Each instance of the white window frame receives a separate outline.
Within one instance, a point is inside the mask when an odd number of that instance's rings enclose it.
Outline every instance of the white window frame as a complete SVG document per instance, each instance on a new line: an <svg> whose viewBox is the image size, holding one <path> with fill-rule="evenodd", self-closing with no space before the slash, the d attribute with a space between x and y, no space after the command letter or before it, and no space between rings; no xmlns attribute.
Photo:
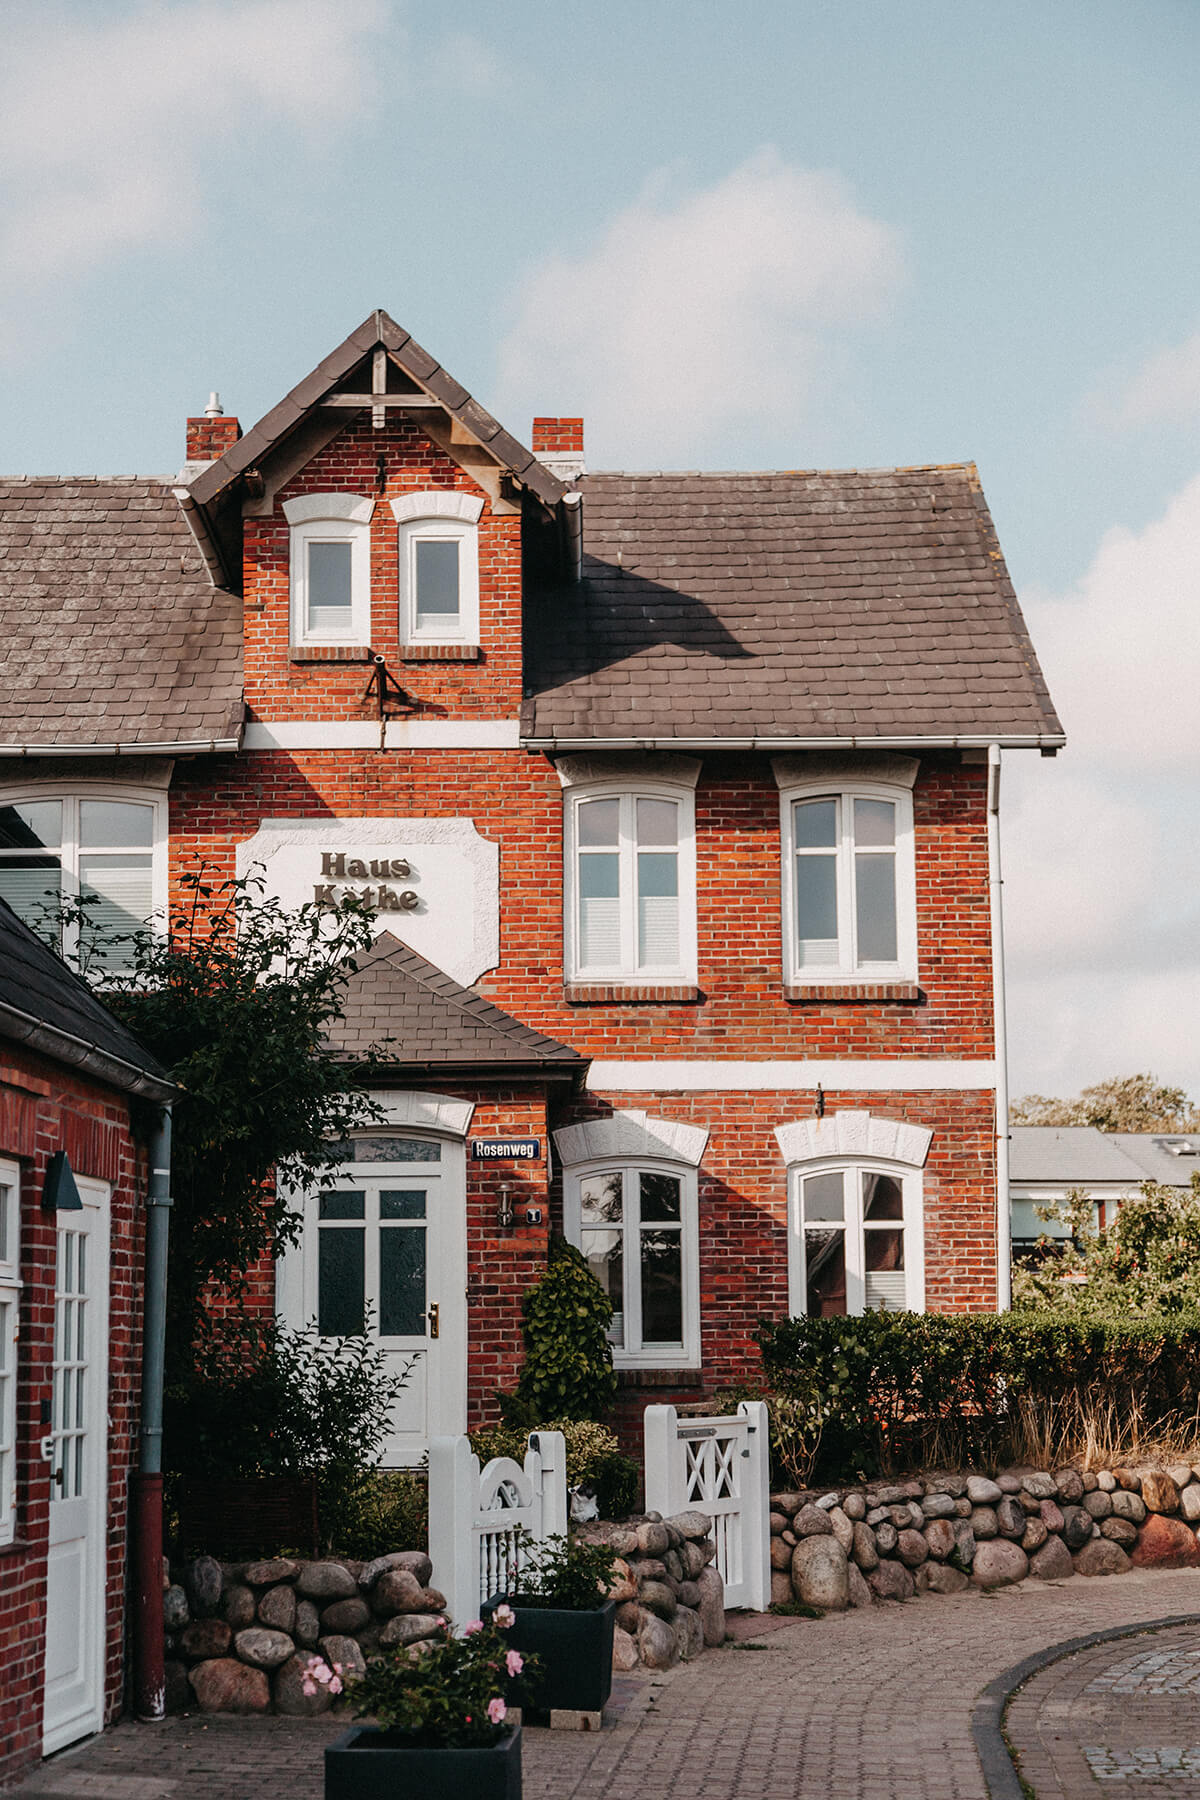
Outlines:
<svg viewBox="0 0 1200 1800"><path fill-rule="evenodd" d="M20 1220L21 1170L18 1164L7 1159L0 1161L0 1333L2 1337L0 1371L0 1545L12 1544L16 1536L17 1504L17 1392L20 1307L22 1283L20 1276Z"/></svg>
<svg viewBox="0 0 1200 1800"><path fill-rule="evenodd" d="M79 900L80 835L79 810L81 801L115 802L147 806L152 810L151 875L151 914L145 922L154 931L165 932L167 923L168 887L169 800L165 789L99 784L57 782L31 785L0 786L0 807L55 800L63 805L63 830L59 853L62 875L62 897L64 904ZM64 930L61 952L65 960L73 964L78 961L79 929L73 923Z"/></svg>
<svg viewBox="0 0 1200 1800"><path fill-rule="evenodd" d="M624 1346L613 1346L613 1364L615 1369L697 1369L701 1362L697 1168L676 1162L647 1156L625 1157L598 1157L564 1171L564 1234L575 1247L582 1249L581 1186L588 1177L619 1172L625 1179L622 1228L626 1235L624 1257ZM680 1215L683 1334L682 1346L642 1348L640 1258L629 1255L629 1236L639 1236L639 1219L630 1208L628 1178L646 1172L666 1175L680 1182Z"/></svg>
<svg viewBox="0 0 1200 1800"><path fill-rule="evenodd" d="M788 986L815 986L872 982L917 982L918 976L914 835L912 793L908 787L867 781L842 784L816 780L784 786L780 791L784 976ZM824 799L838 801L838 842L836 850L838 929L838 961L825 966L800 964L797 930L793 806L798 802ZM857 956L854 875L853 802L857 799L886 801L895 807L896 834L894 859L896 892L897 957L891 961L860 960Z"/></svg>
<svg viewBox="0 0 1200 1800"><path fill-rule="evenodd" d="M696 985L698 976L695 798L693 787L657 781L595 783L573 786L564 792L564 963L568 982L614 982L631 986L663 984ZM639 799L672 801L678 806L677 868L678 872L678 959L672 964L638 966L637 957L636 841L630 828ZM581 805L599 799L617 799L622 803L618 844L621 951L620 962L610 965L584 965L579 954L578 812Z"/></svg>
<svg viewBox="0 0 1200 1800"><path fill-rule="evenodd" d="M484 499L454 490L429 490L395 497L390 503L398 528L399 623L401 644L479 645L480 639L480 615L478 525ZM458 545L459 609L457 625L441 619L423 628L418 628L416 570L417 546L421 541L451 541Z"/></svg>
<svg viewBox="0 0 1200 1800"><path fill-rule="evenodd" d="M289 586L290 594L290 643L299 647L351 645L369 646L371 639L370 523L376 502L370 497L344 493L303 495L284 503L283 511L290 528ZM351 617L343 631L310 628L308 621L308 548L314 542L349 543L351 550Z"/></svg>
<svg viewBox="0 0 1200 1800"><path fill-rule="evenodd" d="M816 1175L840 1172L844 1177L846 1254L847 1316L861 1316L865 1308L865 1265L862 1197L863 1175L884 1174L900 1183L902 1194L902 1223L904 1231L905 1311L924 1312L925 1306L923 1179L920 1169L885 1158L864 1157L832 1157L795 1164L789 1169L789 1212L788 1255L789 1311L794 1317L807 1315L807 1289L802 1202L802 1184Z"/></svg>

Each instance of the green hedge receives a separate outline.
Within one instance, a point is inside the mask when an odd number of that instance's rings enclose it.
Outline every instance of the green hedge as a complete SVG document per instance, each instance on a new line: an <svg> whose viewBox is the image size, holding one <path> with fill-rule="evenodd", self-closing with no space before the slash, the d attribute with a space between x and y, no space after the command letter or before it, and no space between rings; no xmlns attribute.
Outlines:
<svg viewBox="0 0 1200 1800"><path fill-rule="evenodd" d="M1012 1312L1002 1315L872 1313L859 1318L799 1318L761 1322L758 1333L767 1390L781 1397L794 1432L797 1418L804 1420L806 1465L829 1477L935 1464L977 1466L1034 1454L1053 1463L1079 1451L1087 1442L1195 1431L1200 1409L1200 1313L1154 1318L1079 1318L1035 1312Z"/></svg>

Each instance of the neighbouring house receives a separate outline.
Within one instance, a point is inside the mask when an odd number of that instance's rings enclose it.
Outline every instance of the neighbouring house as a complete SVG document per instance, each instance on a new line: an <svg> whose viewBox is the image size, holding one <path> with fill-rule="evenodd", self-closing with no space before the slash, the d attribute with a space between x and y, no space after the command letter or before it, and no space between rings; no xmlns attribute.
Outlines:
<svg viewBox="0 0 1200 1800"><path fill-rule="evenodd" d="M156 1062L47 946L0 901L0 1668L0 1787L46 1754L100 1729L120 1709L125 1689L130 1518L141 1383L145 1160L134 1116L135 1103L168 1101L175 1091Z"/></svg>
<svg viewBox="0 0 1200 1800"><path fill-rule="evenodd" d="M162 913L181 875L258 870L288 903L358 892L378 914L379 942L355 978L342 1038L346 1055L388 1038L384 1124L352 1141L335 1191L308 1198L301 1244L259 1282L260 1303L341 1334L370 1314L385 1349L413 1369L394 1416L388 1461L417 1461L431 1436L485 1420L521 1365L520 1300L544 1265L551 1226L578 1244L612 1297L621 1418L631 1433L649 1400L694 1401L753 1375L759 1315L892 1308L987 1311L1006 1301L1009 1268L997 817L1003 751L1057 752L1063 741L972 465L738 474L588 472L579 418L538 418L525 449L386 314L375 312L245 435L216 402L187 425L187 464L177 479L13 480L0 485L7 708L0 792L0 891L30 916L44 886L98 893L110 924Z"/></svg>
<svg viewBox="0 0 1200 1800"><path fill-rule="evenodd" d="M1098 1127L1014 1126L1011 1132L1009 1183L1012 1243L1015 1258L1035 1256L1039 1239L1068 1236L1068 1227L1057 1219L1042 1220L1037 1209L1063 1205L1072 1192L1084 1192L1091 1201L1094 1226L1101 1228L1111 1223L1117 1209L1125 1200L1137 1197L1147 1180L1188 1190L1194 1171L1200 1171L1200 1134L1159 1132L1102 1132Z"/></svg>

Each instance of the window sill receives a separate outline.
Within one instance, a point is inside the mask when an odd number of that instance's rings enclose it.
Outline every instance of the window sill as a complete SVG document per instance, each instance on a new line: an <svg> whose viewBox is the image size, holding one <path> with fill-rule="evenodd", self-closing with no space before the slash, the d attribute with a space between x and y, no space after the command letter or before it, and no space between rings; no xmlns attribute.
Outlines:
<svg viewBox="0 0 1200 1800"><path fill-rule="evenodd" d="M839 1004L861 1003L914 1005L924 1003L925 995L917 983L886 982L848 983L784 984L783 997L788 1003L815 1004Z"/></svg>
<svg viewBox="0 0 1200 1800"><path fill-rule="evenodd" d="M619 1389L640 1388L676 1388L699 1387L704 1385L701 1368L667 1368L655 1366L616 1365L614 1370Z"/></svg>
<svg viewBox="0 0 1200 1800"><path fill-rule="evenodd" d="M407 662L420 661L474 662L481 660L482 650L478 644L442 644L402 643L399 648L400 659Z"/></svg>
<svg viewBox="0 0 1200 1800"><path fill-rule="evenodd" d="M564 998L567 1005L616 1003L620 1004L671 1003L697 1002L701 997L699 987L689 984L625 984L568 983L564 987Z"/></svg>
<svg viewBox="0 0 1200 1800"><path fill-rule="evenodd" d="M289 645L289 661L296 663L359 663L370 662L373 658L373 652L370 646L353 644L341 645L310 645Z"/></svg>

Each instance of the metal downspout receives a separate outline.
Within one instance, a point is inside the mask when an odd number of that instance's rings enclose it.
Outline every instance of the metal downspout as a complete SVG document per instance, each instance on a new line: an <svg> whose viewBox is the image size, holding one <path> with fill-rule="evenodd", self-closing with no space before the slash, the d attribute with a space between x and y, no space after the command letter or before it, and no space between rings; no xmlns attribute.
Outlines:
<svg viewBox="0 0 1200 1800"><path fill-rule="evenodd" d="M996 1075L995 1106L997 1214L996 1218L997 1310L1003 1312L1011 1308L1011 1222L1009 1188L1009 1102L1007 1052L1006 998L999 815L1001 747L992 742L988 749L987 829L993 985L994 1051Z"/></svg>
<svg viewBox="0 0 1200 1800"><path fill-rule="evenodd" d="M162 1567L163 1551L162 1439L168 1238L170 1213L171 1107L166 1105L150 1143L146 1230L143 1368L138 1467L134 1485L134 1711L141 1720L156 1721L165 1717L165 1646Z"/></svg>

